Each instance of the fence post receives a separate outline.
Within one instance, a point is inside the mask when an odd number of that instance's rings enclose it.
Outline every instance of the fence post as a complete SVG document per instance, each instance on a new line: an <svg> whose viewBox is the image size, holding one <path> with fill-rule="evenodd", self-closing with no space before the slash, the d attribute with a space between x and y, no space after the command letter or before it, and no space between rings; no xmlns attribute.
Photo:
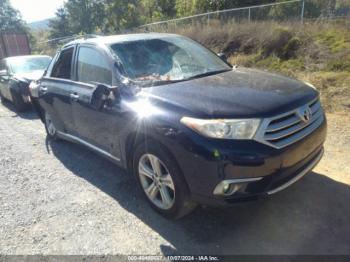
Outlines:
<svg viewBox="0 0 350 262"><path fill-rule="evenodd" d="M248 8L248 22L252 21L251 20L251 8Z"/></svg>
<svg viewBox="0 0 350 262"><path fill-rule="evenodd" d="M207 19L207 25L210 26L210 14L208 12Z"/></svg>
<svg viewBox="0 0 350 262"><path fill-rule="evenodd" d="M302 4L301 15L301 22L303 23L304 18L305 4L305 0L302 0Z"/></svg>

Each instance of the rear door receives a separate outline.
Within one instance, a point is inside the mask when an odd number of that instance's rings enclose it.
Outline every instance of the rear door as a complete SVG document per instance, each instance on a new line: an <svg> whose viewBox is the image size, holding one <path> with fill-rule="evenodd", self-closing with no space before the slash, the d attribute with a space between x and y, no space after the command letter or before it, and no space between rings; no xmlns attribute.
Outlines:
<svg viewBox="0 0 350 262"><path fill-rule="evenodd" d="M96 86L96 83L100 83L110 87L113 83L113 61L104 50L92 45L81 45L77 51L75 69L75 73L76 83L73 88L71 93L74 120L79 137L85 141L97 147L119 159L120 157L120 152L118 136L118 128L122 124L119 117L119 111L115 108L105 108L101 110L96 110L90 106L90 102L92 94Z"/></svg>
<svg viewBox="0 0 350 262"><path fill-rule="evenodd" d="M68 133L75 134L75 127L73 119L70 95L72 91L72 86L74 83L72 80L72 68L75 46L70 46L60 51L59 53L52 62L43 78L42 78L39 90L39 102L45 111L49 113L56 127L59 131Z"/></svg>

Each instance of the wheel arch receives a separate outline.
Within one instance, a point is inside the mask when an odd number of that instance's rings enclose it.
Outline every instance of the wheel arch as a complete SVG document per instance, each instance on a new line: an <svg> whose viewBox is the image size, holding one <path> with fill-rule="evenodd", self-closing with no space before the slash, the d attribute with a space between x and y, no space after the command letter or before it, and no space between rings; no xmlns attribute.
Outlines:
<svg viewBox="0 0 350 262"><path fill-rule="evenodd" d="M149 142L150 143L155 143L159 144L162 148L164 150L175 160L178 167L183 174L183 170L176 159L176 158L169 148L159 139L154 135L148 134L143 133L145 132L139 132L135 131L128 135L128 136L126 140L125 146L126 166L129 171L133 172L133 155L136 149L140 144Z"/></svg>
<svg viewBox="0 0 350 262"><path fill-rule="evenodd" d="M133 171L133 156L134 152L138 145L139 145L145 141L147 140L147 136L144 133L140 132L134 131L128 135L126 139L125 146L125 157L126 167L128 171L128 172L132 173Z"/></svg>

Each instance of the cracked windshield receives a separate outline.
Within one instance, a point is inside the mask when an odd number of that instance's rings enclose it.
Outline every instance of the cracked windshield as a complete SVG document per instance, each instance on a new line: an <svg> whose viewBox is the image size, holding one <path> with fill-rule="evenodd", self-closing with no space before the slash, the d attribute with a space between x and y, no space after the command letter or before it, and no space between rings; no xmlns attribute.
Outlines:
<svg viewBox="0 0 350 262"><path fill-rule="evenodd" d="M212 74L221 72L231 70L229 66L214 54L210 51L193 41L183 37L166 37L162 38L123 42L110 46L121 61L123 66L120 69L124 75L131 80L139 82L154 83L158 82L162 83L180 81L208 74Z"/></svg>

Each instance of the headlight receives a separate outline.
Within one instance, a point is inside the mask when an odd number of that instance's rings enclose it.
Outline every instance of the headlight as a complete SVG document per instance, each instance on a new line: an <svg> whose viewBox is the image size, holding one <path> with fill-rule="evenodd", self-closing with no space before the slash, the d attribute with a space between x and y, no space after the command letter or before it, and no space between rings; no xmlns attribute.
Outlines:
<svg viewBox="0 0 350 262"><path fill-rule="evenodd" d="M197 119L188 117L184 117L179 121L183 124L197 132L205 136L214 138L223 139L252 139L254 136L258 128L260 123L260 119L223 119L211 120Z"/></svg>

